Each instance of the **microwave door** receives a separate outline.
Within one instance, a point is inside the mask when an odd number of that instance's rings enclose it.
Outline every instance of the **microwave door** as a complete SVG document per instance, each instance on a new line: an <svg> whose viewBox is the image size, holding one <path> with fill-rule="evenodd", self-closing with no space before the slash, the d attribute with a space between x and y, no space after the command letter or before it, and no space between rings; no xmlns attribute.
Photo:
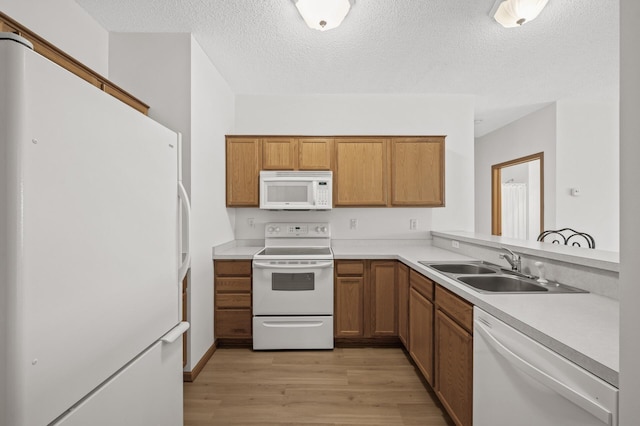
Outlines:
<svg viewBox="0 0 640 426"><path fill-rule="evenodd" d="M309 209L314 207L313 202L314 198L313 181L263 181L261 197L261 208L272 209Z"/></svg>

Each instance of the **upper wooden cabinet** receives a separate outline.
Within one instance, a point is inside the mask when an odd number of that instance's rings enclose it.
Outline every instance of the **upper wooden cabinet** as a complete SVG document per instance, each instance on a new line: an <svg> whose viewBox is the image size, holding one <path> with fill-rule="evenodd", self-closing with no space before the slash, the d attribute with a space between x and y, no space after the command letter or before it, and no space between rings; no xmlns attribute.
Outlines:
<svg viewBox="0 0 640 426"><path fill-rule="evenodd" d="M444 207L444 136L414 136L400 137L364 136L308 137L282 136L227 136L227 207L257 207L259 203L259 170L333 170L334 191L333 198L335 207Z"/></svg>
<svg viewBox="0 0 640 426"><path fill-rule="evenodd" d="M391 143L391 206L427 206L431 207L444 206L444 137L425 137L423 138L392 138Z"/></svg>
<svg viewBox="0 0 640 426"><path fill-rule="evenodd" d="M232 137L227 137L226 144L226 200L227 206L259 207L259 174L262 163L262 152L260 139L256 138Z"/></svg>
<svg viewBox="0 0 640 426"><path fill-rule="evenodd" d="M413 206L436 207L444 206L444 140L445 136L431 137L398 137L386 138L378 137L336 138L335 143L335 155L334 198L336 207L345 206L391 206L406 207Z"/></svg>
<svg viewBox="0 0 640 426"><path fill-rule="evenodd" d="M263 157L262 164L262 169L267 170L331 170L333 138L309 137L303 138L281 137L263 137L262 142Z"/></svg>
<svg viewBox="0 0 640 426"><path fill-rule="evenodd" d="M328 138L310 137L308 138L301 138L297 139L298 143L298 168L301 170L332 170L333 144L333 138Z"/></svg>
<svg viewBox="0 0 640 426"><path fill-rule="evenodd" d="M262 170L295 170L297 167L297 141L293 138L277 138L266 138L262 140Z"/></svg>
<svg viewBox="0 0 640 426"><path fill-rule="evenodd" d="M335 161L334 192L333 197L335 206L387 206L388 165L388 139L376 138L356 137L358 138L341 138L335 140Z"/></svg>

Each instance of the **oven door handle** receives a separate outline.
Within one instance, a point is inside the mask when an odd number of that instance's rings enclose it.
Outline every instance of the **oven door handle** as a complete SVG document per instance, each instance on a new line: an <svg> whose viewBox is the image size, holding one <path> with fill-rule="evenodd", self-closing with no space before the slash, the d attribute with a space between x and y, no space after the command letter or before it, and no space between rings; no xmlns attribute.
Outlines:
<svg viewBox="0 0 640 426"><path fill-rule="evenodd" d="M262 263L254 260L253 265L254 268L265 269L314 269L333 268L333 261L323 262L311 264L280 264Z"/></svg>

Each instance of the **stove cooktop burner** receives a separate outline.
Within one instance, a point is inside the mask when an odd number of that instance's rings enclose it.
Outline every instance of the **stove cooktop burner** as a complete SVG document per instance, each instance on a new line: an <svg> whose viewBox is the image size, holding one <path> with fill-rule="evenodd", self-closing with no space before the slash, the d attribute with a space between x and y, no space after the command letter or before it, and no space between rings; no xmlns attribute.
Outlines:
<svg viewBox="0 0 640 426"><path fill-rule="evenodd" d="M328 247L267 247L255 255L260 257L269 256L328 256L332 255L332 250Z"/></svg>

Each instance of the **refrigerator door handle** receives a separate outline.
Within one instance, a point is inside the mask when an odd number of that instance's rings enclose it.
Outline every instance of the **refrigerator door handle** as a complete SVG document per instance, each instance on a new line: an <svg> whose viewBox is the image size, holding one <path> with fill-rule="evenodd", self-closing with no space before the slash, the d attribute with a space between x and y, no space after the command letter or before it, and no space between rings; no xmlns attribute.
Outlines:
<svg viewBox="0 0 640 426"><path fill-rule="evenodd" d="M488 329L479 321L475 321L475 325L474 329L481 334L492 347L506 360L514 366L541 384L554 391L561 396L574 403L600 420L608 425L612 425L612 413L604 407L596 403L580 393L521 358L510 350L494 337Z"/></svg>
<svg viewBox="0 0 640 426"><path fill-rule="evenodd" d="M190 228L190 219L191 211L190 202L185 188L182 182L178 180L178 193L182 208L184 209L184 216L186 224L187 232L189 232ZM186 251L185 257L178 271L178 275L179 279L178 282L182 282L182 281L186 275L187 271L190 266L191 258L191 251L190 244Z"/></svg>
<svg viewBox="0 0 640 426"><path fill-rule="evenodd" d="M185 321L181 322L175 327L159 339L164 343L168 343L169 344L173 343L181 336L190 328L190 323Z"/></svg>

